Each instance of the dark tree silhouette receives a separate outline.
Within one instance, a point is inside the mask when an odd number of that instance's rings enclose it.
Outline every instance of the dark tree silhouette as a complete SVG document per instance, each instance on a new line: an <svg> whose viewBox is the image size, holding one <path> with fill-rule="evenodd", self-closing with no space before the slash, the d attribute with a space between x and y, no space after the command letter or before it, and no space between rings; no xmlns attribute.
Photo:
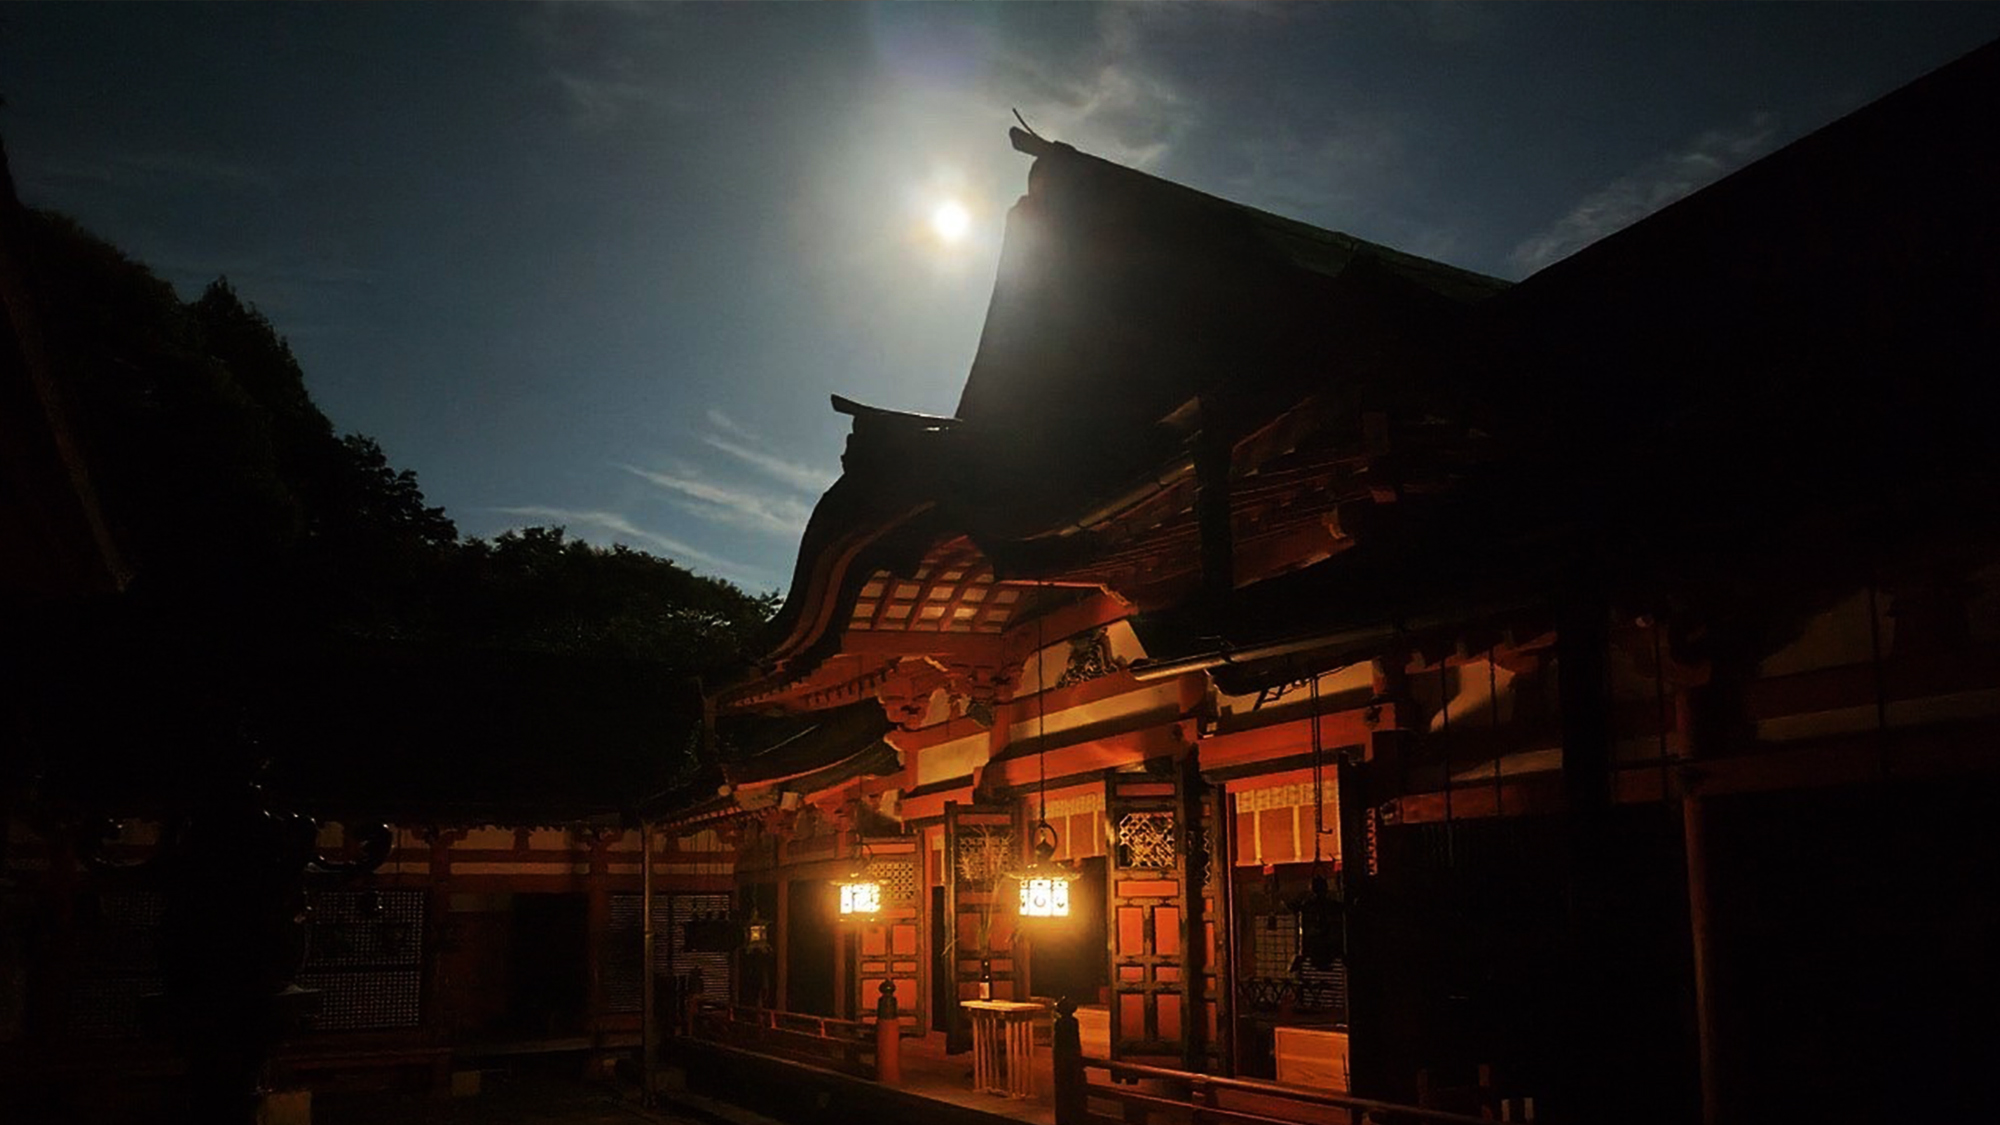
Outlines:
<svg viewBox="0 0 2000 1125"><path fill-rule="evenodd" d="M396 467L374 438L342 435L313 401L297 358L271 321L222 277L187 304L147 269L65 217L42 212L30 214L31 266L49 334L110 519L135 562L139 599L199 619L222 633L332 634L652 660L690 670L734 657L769 614L772 601L629 548L599 549L548 528L462 542L445 510L427 503L414 472Z"/></svg>
<svg viewBox="0 0 2000 1125"><path fill-rule="evenodd" d="M503 647L645 659L688 669L710 667L748 655L748 643L773 609L776 595L749 597L728 582L694 574L675 563L621 546L604 549L567 537L563 528L532 528L504 534L491 541L472 539L459 548L447 572L439 622L441 632Z"/></svg>

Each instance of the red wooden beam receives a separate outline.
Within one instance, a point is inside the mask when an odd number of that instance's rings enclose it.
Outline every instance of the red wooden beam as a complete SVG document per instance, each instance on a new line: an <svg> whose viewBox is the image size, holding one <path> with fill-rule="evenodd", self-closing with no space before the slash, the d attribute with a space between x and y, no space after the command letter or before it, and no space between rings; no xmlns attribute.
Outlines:
<svg viewBox="0 0 2000 1125"><path fill-rule="evenodd" d="M1030 754L989 763L981 777L985 783L1017 788L1033 787L1044 773L1050 777L1067 777L1091 771L1116 768L1155 758L1177 758L1189 748L1187 723L1175 723L1107 736L1048 750L1039 755Z"/></svg>
<svg viewBox="0 0 2000 1125"><path fill-rule="evenodd" d="M1311 715L1296 719L1207 738L1200 742L1201 763L1204 770L1221 769L1296 755L1310 748L1312 743ZM1366 745L1378 725L1369 721L1367 707L1320 714L1318 718L1321 746L1328 750L1343 746Z"/></svg>

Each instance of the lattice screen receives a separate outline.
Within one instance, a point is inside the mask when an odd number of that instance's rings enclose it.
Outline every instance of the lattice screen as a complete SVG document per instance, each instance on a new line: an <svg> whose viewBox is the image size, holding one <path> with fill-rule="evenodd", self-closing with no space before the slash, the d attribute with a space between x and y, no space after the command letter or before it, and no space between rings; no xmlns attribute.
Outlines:
<svg viewBox="0 0 2000 1125"><path fill-rule="evenodd" d="M1298 947L1296 914L1284 912L1254 918L1251 975L1246 988L1251 1005L1276 1009L1286 1000L1298 1010L1327 1012L1344 1021L1347 1004L1347 976L1344 961L1337 960L1325 971L1306 965L1297 976L1292 971Z"/></svg>
<svg viewBox="0 0 2000 1125"><path fill-rule="evenodd" d="M906 905L916 901L916 862L911 859L871 859L868 865L868 876L882 885L884 905Z"/></svg>
<svg viewBox="0 0 2000 1125"><path fill-rule="evenodd" d="M67 1033L80 1038L111 1038L135 1036L141 1033L140 1012L142 997L161 991L155 948L164 899L160 893L147 891L116 891L79 899L77 963L66 1014Z"/></svg>
<svg viewBox="0 0 2000 1125"><path fill-rule="evenodd" d="M990 886L1018 866L1018 845L1012 829L995 826L972 826L960 832L957 852L958 878L962 883L978 887Z"/></svg>
<svg viewBox="0 0 2000 1125"><path fill-rule="evenodd" d="M1295 917L1288 913L1258 916L1254 919L1252 977L1268 979L1288 977L1297 954L1297 923Z"/></svg>
<svg viewBox="0 0 2000 1125"><path fill-rule="evenodd" d="M609 897L610 916L600 955L605 1005L611 1012L638 1012L643 1008L643 955L642 896L637 894L614 894ZM656 952L656 969L664 973L667 960L663 944ZM666 919L661 903L655 902L656 927Z"/></svg>
<svg viewBox="0 0 2000 1125"><path fill-rule="evenodd" d="M309 1023L317 1031L381 1030L419 1026L421 1019L421 986L426 894L418 890L310 892L307 957L296 983L321 991L320 1007Z"/></svg>
<svg viewBox="0 0 2000 1125"><path fill-rule="evenodd" d="M1119 820L1117 832L1119 866L1126 868L1172 869L1178 866L1175 850L1175 814L1170 811L1137 811L1125 813Z"/></svg>
<svg viewBox="0 0 2000 1125"><path fill-rule="evenodd" d="M667 912L664 922L656 915L656 927L661 927L660 946L667 950L667 964L660 970L678 978L685 977L698 967L702 977L701 996L725 1003L731 1000L730 977L731 956L727 953L690 951L685 948L686 923L697 916L719 912L729 916L733 910L733 896L726 893L713 894L679 894L663 896L664 902L656 898L656 909L664 906Z"/></svg>

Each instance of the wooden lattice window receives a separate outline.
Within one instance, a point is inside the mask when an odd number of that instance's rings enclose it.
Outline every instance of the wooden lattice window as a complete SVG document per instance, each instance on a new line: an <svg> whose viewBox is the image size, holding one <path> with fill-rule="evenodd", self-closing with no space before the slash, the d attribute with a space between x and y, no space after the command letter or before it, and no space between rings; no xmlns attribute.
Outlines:
<svg viewBox="0 0 2000 1125"><path fill-rule="evenodd" d="M668 969L682 983L698 969L701 981L700 994L706 998L727 1003L730 997L730 973L731 955L727 953L689 950L686 941L687 923L695 918L720 915L729 916L733 910L733 896L724 892L662 895L667 913L667 931L661 944L668 946ZM655 911L663 905L656 898ZM656 928L660 922L656 913Z"/></svg>
<svg viewBox="0 0 2000 1125"><path fill-rule="evenodd" d="M1017 866L1016 858L1018 845L1012 829L980 826L966 829L960 834L957 851L958 878L965 884L980 886L993 884Z"/></svg>
<svg viewBox="0 0 2000 1125"><path fill-rule="evenodd" d="M1178 866L1175 849L1175 814L1171 811L1126 812L1120 819L1117 830L1118 864L1125 868L1171 869Z"/></svg>
<svg viewBox="0 0 2000 1125"><path fill-rule="evenodd" d="M1293 970L1298 961L1297 915L1289 911L1253 917L1251 925L1251 975L1241 982L1240 996L1247 1007L1256 1010L1277 1010L1287 1007L1300 1011L1324 1012L1343 1023L1347 1017L1347 975L1344 961L1336 960L1325 970L1306 963Z"/></svg>
<svg viewBox="0 0 2000 1125"><path fill-rule="evenodd" d="M109 891L79 898L73 953L76 964L64 1021L68 1033L79 1038L113 1038L137 1036L142 1032L140 1011L143 997L163 989L155 951L165 897L153 891Z"/></svg>
<svg viewBox="0 0 2000 1125"><path fill-rule="evenodd" d="M914 861L909 859L871 859L867 866L868 876L882 887L883 903L891 905L906 905L916 901L916 866Z"/></svg>
<svg viewBox="0 0 2000 1125"><path fill-rule="evenodd" d="M309 1024L316 1031L359 1031L417 1027L421 1021L422 967L426 894L419 890L310 891L306 962L296 981L321 993L319 1005Z"/></svg>

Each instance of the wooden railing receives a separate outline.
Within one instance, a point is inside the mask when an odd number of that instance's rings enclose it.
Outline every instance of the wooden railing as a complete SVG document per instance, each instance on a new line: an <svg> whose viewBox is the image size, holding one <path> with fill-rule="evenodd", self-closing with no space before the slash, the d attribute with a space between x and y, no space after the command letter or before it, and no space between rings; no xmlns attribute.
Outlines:
<svg viewBox="0 0 2000 1125"><path fill-rule="evenodd" d="M876 1079L879 1070L876 1029L864 1023L814 1015L707 1001L698 1004L691 1021L696 1036L761 1053L794 1059L865 1078Z"/></svg>
<svg viewBox="0 0 2000 1125"><path fill-rule="evenodd" d="M1056 1125L1373 1125L1492 1125L1489 1119L1271 1083L1211 1076L1187 1071L1083 1057L1073 1007L1066 1002L1059 1007L1052 1040ZM1113 1112L1104 1112L1091 1103L1111 1103Z"/></svg>

